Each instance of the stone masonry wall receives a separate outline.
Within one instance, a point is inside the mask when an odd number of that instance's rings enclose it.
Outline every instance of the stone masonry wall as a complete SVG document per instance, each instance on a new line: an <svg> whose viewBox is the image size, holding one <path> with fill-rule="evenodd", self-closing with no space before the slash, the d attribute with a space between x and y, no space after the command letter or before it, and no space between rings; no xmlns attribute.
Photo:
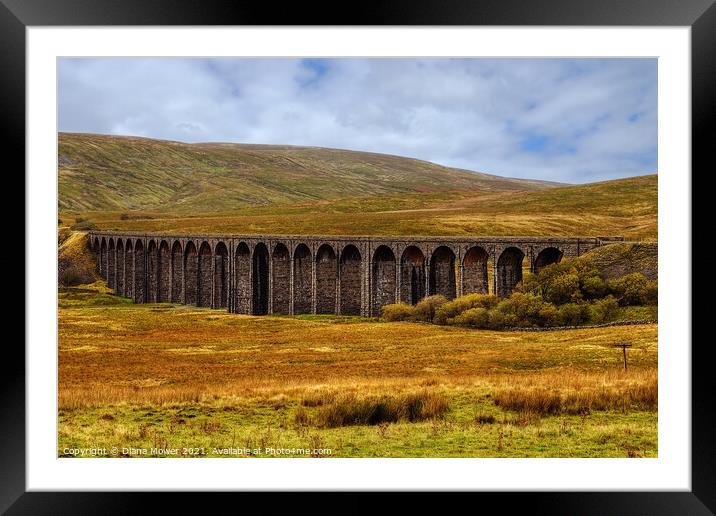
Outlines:
<svg viewBox="0 0 716 516"><path fill-rule="evenodd" d="M565 257L578 256L595 247L623 239L619 237L566 237L552 238L530 237L360 237L265 235L160 235L112 232L91 232L89 237L98 256L99 272L117 294L131 298L136 302L172 302L227 309L232 312L247 314L265 314L337 313L379 316L384 305L398 301L414 304L429 293L438 293L450 298L474 292L490 292L502 297L509 296L525 270L536 271ZM488 285L488 260L491 264L493 283Z"/></svg>
<svg viewBox="0 0 716 516"><path fill-rule="evenodd" d="M318 250L316 269L316 294L317 298L316 305L316 313L321 314L331 314L336 313L337 264L335 252L328 245L324 245Z"/></svg>

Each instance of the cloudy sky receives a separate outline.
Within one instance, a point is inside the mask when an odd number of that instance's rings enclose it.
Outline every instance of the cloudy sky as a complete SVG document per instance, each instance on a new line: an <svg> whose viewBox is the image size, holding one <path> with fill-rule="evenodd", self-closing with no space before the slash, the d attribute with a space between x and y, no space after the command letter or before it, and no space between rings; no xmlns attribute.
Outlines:
<svg viewBox="0 0 716 516"><path fill-rule="evenodd" d="M59 131L142 136L191 142L228 142L308 145L387 153L418 158L445 165L507 176L582 183L657 172L657 60L653 59L283 59L65 58L58 62Z"/></svg>

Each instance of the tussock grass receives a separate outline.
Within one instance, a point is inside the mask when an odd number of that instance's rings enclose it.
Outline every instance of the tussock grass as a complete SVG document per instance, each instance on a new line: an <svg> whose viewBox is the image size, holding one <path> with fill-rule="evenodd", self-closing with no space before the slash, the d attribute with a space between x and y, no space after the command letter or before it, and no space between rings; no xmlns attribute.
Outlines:
<svg viewBox="0 0 716 516"><path fill-rule="evenodd" d="M391 397L360 397L353 393L333 396L329 402L323 404L316 417L316 422L318 426L331 428L354 425L378 425L384 423L395 423L401 421L415 422L438 418L442 418L448 410L449 406L447 399L440 393L426 392L404 394Z"/></svg>
<svg viewBox="0 0 716 516"><path fill-rule="evenodd" d="M601 384L585 385L584 379L576 376L564 378L564 382L560 387L556 386L554 380L550 380L551 387L539 384L529 388L517 388L501 389L494 393L493 398L495 405L506 410L542 415L575 414L587 414L593 411L617 410L626 413L633 410L657 411L658 405L658 386L657 375L654 370L630 376L625 375L622 379L615 381L614 375L609 382L606 377Z"/></svg>
<svg viewBox="0 0 716 516"><path fill-rule="evenodd" d="M474 421L478 424L482 425L487 424L494 424L496 421L495 415L489 414L480 413L475 415Z"/></svg>

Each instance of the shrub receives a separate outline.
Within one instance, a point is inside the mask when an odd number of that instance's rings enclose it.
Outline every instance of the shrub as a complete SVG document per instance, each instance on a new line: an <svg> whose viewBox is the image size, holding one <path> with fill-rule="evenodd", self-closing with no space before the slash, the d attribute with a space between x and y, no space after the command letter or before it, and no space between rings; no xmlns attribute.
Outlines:
<svg viewBox="0 0 716 516"><path fill-rule="evenodd" d="M500 310L494 309L489 311L488 316L489 314L489 320L488 327L492 329L503 329L506 325L506 321L505 316Z"/></svg>
<svg viewBox="0 0 716 516"><path fill-rule="evenodd" d="M126 213L122 213L120 216L120 220L128 220L130 219L130 215Z"/></svg>
<svg viewBox="0 0 716 516"><path fill-rule="evenodd" d="M562 321L560 313L557 307L551 303L544 303L540 309L538 314L539 320L539 325L545 327L558 326L562 324Z"/></svg>
<svg viewBox="0 0 716 516"><path fill-rule="evenodd" d="M540 296L534 294L528 293L513 293L508 299L506 299L500 302L495 309L503 314L503 322L504 326L519 327L526 327L539 325L541 321L539 314L544 302Z"/></svg>
<svg viewBox="0 0 716 516"><path fill-rule="evenodd" d="M642 273L632 273L616 279L610 280L608 284L609 291L618 299L620 305L625 306L647 304L648 299L657 291L655 284L657 282L650 282Z"/></svg>
<svg viewBox="0 0 716 516"><path fill-rule="evenodd" d="M646 304L653 305L658 305L658 282L653 280L648 280L646 288Z"/></svg>
<svg viewBox="0 0 716 516"><path fill-rule="evenodd" d="M450 320L454 325L466 326L478 328L490 328L490 313L488 309L481 307L476 307L467 310L458 315L454 318Z"/></svg>
<svg viewBox="0 0 716 516"><path fill-rule="evenodd" d="M424 298L413 307L413 314L411 320L415 321L432 322L438 308L448 302L447 298L441 295L433 295Z"/></svg>
<svg viewBox="0 0 716 516"><path fill-rule="evenodd" d="M563 324L569 326L575 326L585 323L589 318L589 305L586 303L567 303L559 306L560 317Z"/></svg>
<svg viewBox="0 0 716 516"><path fill-rule="evenodd" d="M595 324L602 324L611 321L616 318L618 311L618 301L612 296L610 295L605 298L593 301L590 307L590 321Z"/></svg>
<svg viewBox="0 0 716 516"><path fill-rule="evenodd" d="M534 274L525 274L520 282L516 286L514 291L517 292L527 293L531 293L539 295L542 295L542 286L539 280L539 276Z"/></svg>
<svg viewBox="0 0 716 516"><path fill-rule="evenodd" d="M401 321L412 320L415 310L414 306L403 303L398 303L394 304L390 304L382 306L382 316L388 321Z"/></svg>
<svg viewBox="0 0 716 516"><path fill-rule="evenodd" d="M579 277L575 271L554 276L548 284L544 286L543 295L545 300L554 304L559 305L573 301L581 297Z"/></svg>
<svg viewBox="0 0 716 516"><path fill-rule="evenodd" d="M607 292L606 286L599 274L599 270L590 262L581 258L572 258L544 267L537 275L527 276L517 290L525 293L529 292L541 295L547 301L559 305L571 302L577 302L582 299L593 299L603 297Z"/></svg>
<svg viewBox="0 0 716 516"><path fill-rule="evenodd" d="M607 286L600 276L596 275L592 275L584 278L581 281L581 289L586 299L594 299L603 298L607 292Z"/></svg>
<svg viewBox="0 0 716 516"><path fill-rule="evenodd" d="M498 298L493 295L475 293L459 297L451 301L445 303L436 309L433 321L436 324L451 324L450 320L461 314L467 310L478 307L488 309L493 307L498 303Z"/></svg>

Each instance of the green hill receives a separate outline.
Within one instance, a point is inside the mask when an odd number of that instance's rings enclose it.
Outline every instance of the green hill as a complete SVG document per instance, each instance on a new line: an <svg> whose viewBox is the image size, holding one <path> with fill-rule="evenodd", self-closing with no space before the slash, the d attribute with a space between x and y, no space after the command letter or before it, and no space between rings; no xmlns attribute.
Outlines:
<svg viewBox="0 0 716 516"><path fill-rule="evenodd" d="M187 144L139 138L60 133L59 138L59 185L60 223L78 229L100 229L200 233L356 234L371 235L456 235L595 236L620 235L629 240L656 240L658 232L658 178L656 174L581 185L559 185L552 183L512 179L448 168L409 158L332 149L297 147L227 144Z"/></svg>
<svg viewBox="0 0 716 516"><path fill-rule="evenodd" d="M641 243L632 243L627 242L612 244L597 248L590 251L583 256L595 265L601 271L601 275L606 279L615 278L637 272L644 274L648 278L653 280L658 278L658 246L657 242Z"/></svg>
<svg viewBox="0 0 716 516"><path fill-rule="evenodd" d="M60 133L58 150L59 176L59 208L61 212L141 210L170 210L176 213L218 212L245 207L320 201L344 198L455 191L473 191L496 192L533 190L551 187L556 183L507 178L445 167L424 161L390 155L324 148L216 143L191 144L134 137Z"/></svg>

